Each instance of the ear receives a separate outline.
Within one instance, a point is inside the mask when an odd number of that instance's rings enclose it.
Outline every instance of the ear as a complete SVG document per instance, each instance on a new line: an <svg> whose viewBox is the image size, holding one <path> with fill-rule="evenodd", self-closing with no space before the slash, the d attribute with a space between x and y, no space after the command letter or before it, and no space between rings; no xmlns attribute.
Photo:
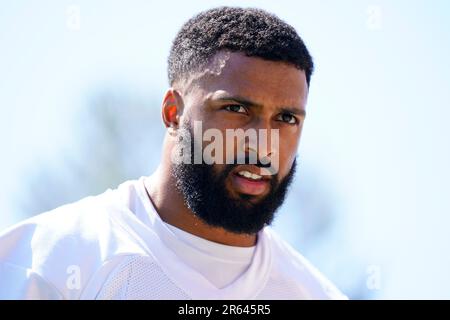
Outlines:
<svg viewBox="0 0 450 320"><path fill-rule="evenodd" d="M180 122L180 117L182 113L183 109L183 102L181 97L179 93L174 89L170 88L165 93L162 105L162 118L165 125L171 133L179 128Z"/></svg>

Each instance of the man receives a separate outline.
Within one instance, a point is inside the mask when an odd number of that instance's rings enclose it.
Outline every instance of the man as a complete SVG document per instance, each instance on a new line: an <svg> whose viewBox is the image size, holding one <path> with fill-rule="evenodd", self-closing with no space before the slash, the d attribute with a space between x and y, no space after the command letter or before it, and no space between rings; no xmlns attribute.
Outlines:
<svg viewBox="0 0 450 320"><path fill-rule="evenodd" d="M29 219L0 234L0 298L47 299L323 299L346 298L297 252L279 237L269 226L278 207L282 204L295 171L297 149L305 116L305 109L313 63L306 47L293 28L275 16L261 10L224 7L206 11L189 20L180 30L173 43L168 61L168 74L171 87L165 94L162 105L162 119L167 129L161 164L153 175L121 184L118 188L94 197L90 197Z"/></svg>

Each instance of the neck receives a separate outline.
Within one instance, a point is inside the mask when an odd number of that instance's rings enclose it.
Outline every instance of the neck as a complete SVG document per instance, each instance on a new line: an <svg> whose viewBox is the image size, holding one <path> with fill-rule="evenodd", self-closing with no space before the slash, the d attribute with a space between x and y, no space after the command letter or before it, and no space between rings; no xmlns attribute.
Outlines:
<svg viewBox="0 0 450 320"><path fill-rule="evenodd" d="M231 246L246 247L254 246L256 243L256 234L235 234L218 227L213 227L200 220L191 210L186 207L183 197L175 186L175 181L171 173L171 166L170 159L164 159L154 174L152 183L147 191L149 197L161 219L165 222L185 231L211 241Z"/></svg>

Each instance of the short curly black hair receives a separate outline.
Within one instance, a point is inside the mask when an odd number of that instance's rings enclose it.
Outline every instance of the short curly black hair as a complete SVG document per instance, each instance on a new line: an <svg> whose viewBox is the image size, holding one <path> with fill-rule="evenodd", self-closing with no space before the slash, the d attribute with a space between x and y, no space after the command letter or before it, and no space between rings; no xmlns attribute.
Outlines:
<svg viewBox="0 0 450 320"><path fill-rule="evenodd" d="M308 87L314 66L312 58L303 41L297 33L294 28L276 16L261 9L232 7L219 7L202 12L187 21L181 28L173 42L168 59L168 76L170 85L196 71L200 71L211 59L217 53L222 50L227 50L233 52L241 52L248 56L258 57L268 60L286 62L305 72Z"/></svg>

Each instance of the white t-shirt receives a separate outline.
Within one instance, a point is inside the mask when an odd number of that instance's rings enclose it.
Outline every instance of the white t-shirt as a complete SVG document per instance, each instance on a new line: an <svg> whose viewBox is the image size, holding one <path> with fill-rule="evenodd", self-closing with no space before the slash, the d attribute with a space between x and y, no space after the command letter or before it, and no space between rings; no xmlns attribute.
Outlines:
<svg viewBox="0 0 450 320"><path fill-rule="evenodd" d="M0 233L0 299L342 299L346 298L302 256L278 236L269 226L259 231L256 246L252 248L236 248L215 243L193 236L188 238L167 225L161 220L146 193L144 183L147 178L142 177L138 180L127 181L114 190L109 189L101 195L89 197L28 219ZM238 261L236 268L226 270L233 261ZM207 267L216 269L208 272Z"/></svg>
<svg viewBox="0 0 450 320"><path fill-rule="evenodd" d="M176 241L166 243L168 247L185 263L200 273L217 288L223 288L230 284L245 272L250 265L255 250L255 246L251 247L238 247L225 245L210 241L189 233L169 224L165 224L177 237ZM189 246L180 245L180 241L181 241Z"/></svg>

